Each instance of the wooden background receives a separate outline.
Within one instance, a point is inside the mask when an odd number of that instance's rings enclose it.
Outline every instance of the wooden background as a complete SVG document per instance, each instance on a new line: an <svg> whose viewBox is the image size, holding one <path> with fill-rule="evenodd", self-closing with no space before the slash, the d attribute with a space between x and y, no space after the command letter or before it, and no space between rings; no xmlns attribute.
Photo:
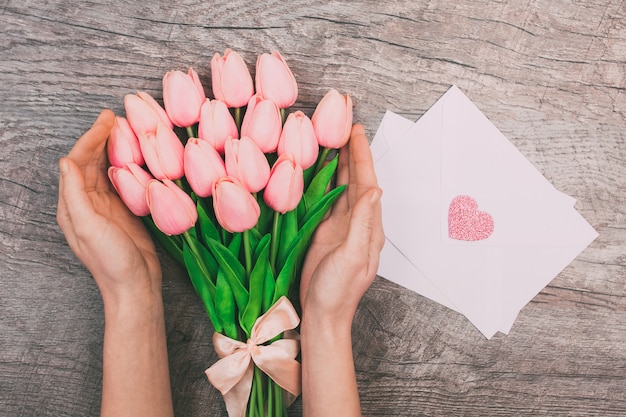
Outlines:
<svg viewBox="0 0 626 417"><path fill-rule="evenodd" d="M59 157L66 154L104 106L122 113L122 96L141 89L160 97L161 78L168 69L196 68L210 93L210 56L229 47L240 51L252 68L258 53L281 50L299 81L300 95L295 107L311 114L315 105L331 86L353 95L356 120L364 124L371 138L387 108L416 121L451 85L456 83L557 188L577 199L576 207L601 235L522 311L509 336L498 335L488 342L464 317L379 277L361 302L353 328L355 357L364 416L625 416L626 410L626 2L621 0L333 1L133 1L1 0L0 5L0 347L0 416L93 416L99 413L103 322L102 303L94 281L70 251L55 222ZM175 410L178 416L225 416L223 402L202 373L214 360L209 322L183 271L163 253L165 310ZM299 400L291 410L294 417L302 412Z"/></svg>

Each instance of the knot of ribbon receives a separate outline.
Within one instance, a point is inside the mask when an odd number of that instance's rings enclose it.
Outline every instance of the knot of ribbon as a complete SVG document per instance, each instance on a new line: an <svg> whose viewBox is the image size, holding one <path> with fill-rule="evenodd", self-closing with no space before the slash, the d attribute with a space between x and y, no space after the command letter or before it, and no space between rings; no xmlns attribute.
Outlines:
<svg viewBox="0 0 626 417"><path fill-rule="evenodd" d="M254 370L254 364L266 374L283 389L292 395L287 398L291 403L301 392L301 364L295 360L300 348L299 341L295 332L289 332L299 325L299 318L293 306L286 297L281 297L266 313L257 319L251 331L250 337L246 343L234 340L217 332L213 334L213 344L220 359L205 371L207 378L221 393L225 402L229 417L244 417L251 390ZM277 340L267 345L263 344L286 331L282 339Z"/></svg>

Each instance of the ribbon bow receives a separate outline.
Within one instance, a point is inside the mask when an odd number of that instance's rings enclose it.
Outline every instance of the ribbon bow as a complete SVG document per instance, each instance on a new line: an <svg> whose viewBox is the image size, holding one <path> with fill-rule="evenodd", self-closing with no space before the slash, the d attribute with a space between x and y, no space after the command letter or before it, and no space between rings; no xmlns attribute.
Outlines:
<svg viewBox="0 0 626 417"><path fill-rule="evenodd" d="M246 343L234 340L217 332L213 334L213 341L216 352L221 359L205 371L208 379L222 394L225 402L229 417L244 417L252 385L254 364L282 388L293 395L292 402L301 392L301 370L300 363L295 360L299 350L299 341L295 338L284 338L267 345L262 345L283 332L294 329L299 323L299 318L294 308L288 299L283 296L263 315L257 319L251 331L251 335Z"/></svg>

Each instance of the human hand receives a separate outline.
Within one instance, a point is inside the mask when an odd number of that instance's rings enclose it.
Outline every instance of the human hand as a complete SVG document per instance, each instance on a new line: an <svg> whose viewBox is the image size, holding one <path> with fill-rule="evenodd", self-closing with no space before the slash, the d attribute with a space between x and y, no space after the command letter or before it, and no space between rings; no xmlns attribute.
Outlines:
<svg viewBox="0 0 626 417"><path fill-rule="evenodd" d="M161 269L152 240L140 220L129 211L111 186L107 174L106 142L110 131L114 123L114 114L109 110L103 110L91 128L76 143L68 155L60 160L59 198L57 212L57 221L66 238L71 249L92 274L100 290L106 306L110 302L118 303L130 297L136 301L138 296L161 297Z"/></svg>
<svg viewBox="0 0 626 417"><path fill-rule="evenodd" d="M343 323L350 325L359 302L376 275L380 253L384 243L380 199L382 191L378 188L370 150L363 126L359 124L353 126L348 144L341 149L337 174L337 185L348 184L347 189L334 205L329 215L319 226L315 233L304 263L301 279L300 296L304 316L329 319L335 323Z"/></svg>

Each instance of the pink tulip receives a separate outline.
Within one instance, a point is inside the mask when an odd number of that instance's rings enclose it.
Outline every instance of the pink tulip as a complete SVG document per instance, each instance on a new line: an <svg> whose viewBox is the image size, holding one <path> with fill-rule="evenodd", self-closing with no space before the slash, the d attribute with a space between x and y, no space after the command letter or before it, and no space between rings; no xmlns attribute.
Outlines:
<svg viewBox="0 0 626 417"><path fill-rule="evenodd" d="M276 211L283 213L293 210L297 207L302 197L304 185L303 174L303 169L288 152L279 157L273 165L268 183L263 194L264 199L268 206Z"/></svg>
<svg viewBox="0 0 626 417"><path fill-rule="evenodd" d="M177 235L182 233L194 226L197 220L197 213L195 205L189 196L174 183L168 179L164 179L163 182L153 179L148 182L146 195L148 204L152 218L157 227L164 233L168 235Z"/></svg>
<svg viewBox="0 0 626 417"><path fill-rule="evenodd" d="M298 89L294 75L281 55L278 51L273 51L271 55L266 53L261 55L257 58L256 69L256 92L262 96L275 102L279 108L285 109L293 105L297 99Z"/></svg>
<svg viewBox="0 0 626 417"><path fill-rule="evenodd" d="M209 100L207 99L202 106L198 130L198 134L199 138L206 140L220 153L224 154L224 144L228 138L238 138L238 132L236 124L225 103L219 100Z"/></svg>
<svg viewBox="0 0 626 417"><path fill-rule="evenodd" d="M139 141L128 122L124 117L116 116L114 125L111 130L107 144L107 151L109 162L114 166L119 167L123 167L130 163L134 163L140 166L144 164L144 159L140 149Z"/></svg>
<svg viewBox="0 0 626 417"><path fill-rule="evenodd" d="M141 150L148 168L154 177L161 180L166 178L171 180L180 179L184 174L183 161L184 147L174 131L159 123L155 133L141 134L139 138Z"/></svg>
<svg viewBox="0 0 626 417"><path fill-rule="evenodd" d="M241 185L233 178L227 176L220 179L214 183L213 196L213 206L216 217L221 226L226 230L232 233L246 231L256 226L260 215L260 208L255 198Z"/></svg>
<svg viewBox="0 0 626 417"><path fill-rule="evenodd" d="M311 120L301 111L296 111L288 116L286 121L283 127L277 150L279 156L287 153L292 154L294 159L303 169L307 169L315 163L318 157L319 147Z"/></svg>
<svg viewBox="0 0 626 417"><path fill-rule="evenodd" d="M147 216L150 212L146 197L146 189L147 183L154 178L135 163L130 163L122 168L114 166L109 167L108 172L108 176L111 182L121 199L131 212L137 216Z"/></svg>
<svg viewBox="0 0 626 417"><path fill-rule="evenodd" d="M312 121L319 145L326 148L338 149L347 143L351 131L353 115L352 110L352 101L348 93L344 96L332 88L323 98L319 103L312 117Z"/></svg>
<svg viewBox="0 0 626 417"><path fill-rule="evenodd" d="M161 123L172 129L173 125L164 109L148 94L144 92L139 92L136 94L127 94L124 98L124 104L126 112L126 116L130 125L137 136L140 137L142 133L156 132L157 125Z"/></svg>
<svg viewBox="0 0 626 417"><path fill-rule="evenodd" d="M197 74L191 67L186 75L183 71L176 70L167 72L163 78L163 95L164 105L167 115L174 125L181 127L187 127L192 126L198 122L200 118L200 109L206 98L205 92Z"/></svg>
<svg viewBox="0 0 626 417"><path fill-rule="evenodd" d="M207 141L196 138L190 138L185 146L184 155L184 166L185 176L194 192L201 197L207 197L212 195L212 191L213 183L218 179L226 175L224 163L220 155Z"/></svg>
<svg viewBox="0 0 626 417"><path fill-rule="evenodd" d="M276 151L282 128L282 120L279 107L272 100L266 99L256 93L250 100L244 116L241 128L241 136L248 136L258 145L262 152L269 153Z"/></svg>
<svg viewBox="0 0 626 417"><path fill-rule="evenodd" d="M228 139L225 145L225 163L227 175L236 179L240 182L245 189L252 193L257 192L263 189L267 183L270 173L270 168L266 156L250 138L244 136L240 139Z"/></svg>
<svg viewBox="0 0 626 417"><path fill-rule="evenodd" d="M212 83L213 91L215 98L224 101L228 107L241 107L245 106L250 98L254 93L254 88L252 78L246 64L240 55L229 48L225 50L223 58L217 52L211 60Z"/></svg>

